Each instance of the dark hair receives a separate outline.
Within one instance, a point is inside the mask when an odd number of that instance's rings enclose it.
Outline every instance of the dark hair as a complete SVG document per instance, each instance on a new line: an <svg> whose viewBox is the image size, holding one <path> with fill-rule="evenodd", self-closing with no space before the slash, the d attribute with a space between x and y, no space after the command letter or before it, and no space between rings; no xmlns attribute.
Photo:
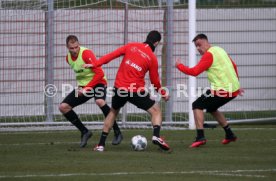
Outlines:
<svg viewBox="0 0 276 181"><path fill-rule="evenodd" d="M147 36L146 41L147 42L154 44L156 42L161 40L161 35L158 31L154 30L152 31L150 31Z"/></svg>
<svg viewBox="0 0 276 181"><path fill-rule="evenodd" d="M66 45L68 45L69 41L75 42L79 40L78 39L77 36L73 35L69 35L68 37L67 35L66 41Z"/></svg>
<svg viewBox="0 0 276 181"><path fill-rule="evenodd" d="M199 39L204 39L208 41L208 39L206 35L204 34L198 34L192 41L194 42Z"/></svg>

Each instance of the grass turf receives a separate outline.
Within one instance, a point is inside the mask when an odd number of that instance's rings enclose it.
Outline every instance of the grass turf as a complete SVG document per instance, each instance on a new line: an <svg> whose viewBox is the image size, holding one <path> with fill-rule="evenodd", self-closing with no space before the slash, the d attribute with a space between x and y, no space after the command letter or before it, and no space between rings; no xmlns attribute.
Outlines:
<svg viewBox="0 0 276 181"><path fill-rule="evenodd" d="M113 133L109 135L106 147L106 151L101 153L92 151L93 146L98 142L100 134L99 130L95 131L93 136L86 148L81 149L78 147L80 138L80 134L76 131L27 132L0 132L0 180L57 180L61 181L96 180L129 180L135 181L138 180L149 180L153 181L158 180L200 180L204 178L204 181L229 180L233 181L238 180L273 180L276 175L276 125L252 125L236 126L232 128L239 138L237 142L224 145L220 144L225 132L220 128L210 129L206 129L205 135L208 140L207 144L198 148L188 148L195 136L195 131L187 130L162 130L161 132L166 138L173 150L171 154L162 152L154 145L150 142L151 134L151 130L136 129L128 130L123 130L124 139L121 145L115 146L111 145L111 141ZM140 152L135 152L130 149L130 138L137 134L141 134L147 137L149 142L146 151Z"/></svg>

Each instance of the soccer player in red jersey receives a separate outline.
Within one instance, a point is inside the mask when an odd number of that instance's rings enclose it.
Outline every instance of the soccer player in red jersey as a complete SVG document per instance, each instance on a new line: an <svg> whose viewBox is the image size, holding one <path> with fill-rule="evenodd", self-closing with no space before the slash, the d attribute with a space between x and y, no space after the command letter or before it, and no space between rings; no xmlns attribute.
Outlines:
<svg viewBox="0 0 276 181"><path fill-rule="evenodd" d="M87 129L83 124L73 109L73 108L82 104L86 102L90 99L94 97L96 103L102 111L106 117L110 111L110 107L105 103L107 81L104 75L104 73L101 67L95 67L86 69L82 67L85 64L90 64L91 62L96 60L94 53L90 50L84 47L80 46L78 39L75 35L69 35L66 40L66 45L68 49L68 53L66 57L67 62L74 71L76 75L76 79L78 84L79 90L74 89L62 102L59 106L59 110L65 117L68 120L75 126L78 128L81 133L81 138L80 147L85 147L89 138L92 136L92 132ZM117 145L122 141L122 135L120 130L115 120L113 126L115 136L114 137L112 144Z"/></svg>
<svg viewBox="0 0 276 181"><path fill-rule="evenodd" d="M100 140L94 149L96 151L104 151L105 145L105 141L116 117L120 110L120 108L124 106L126 102L130 102L139 108L148 112L151 116L151 120L153 128L152 142L157 145L162 149L166 151L170 149L169 145L160 136L160 130L162 122L162 116L160 106L151 99L149 94L146 90L145 85L145 74L149 72L150 81L154 86L155 90L162 95L162 97L166 102L169 98L169 96L165 90L161 86L158 71L158 62L154 53L153 53L156 47L159 43L161 39L161 34L157 31L154 30L148 33L145 43L129 43L106 55L89 65L88 63L85 67L96 67L105 64L123 55L123 58L116 76L114 88L114 95L112 98L112 104L110 112L104 121L104 125Z"/></svg>
<svg viewBox="0 0 276 181"><path fill-rule="evenodd" d="M214 117L220 125L224 128L225 132L225 139L222 140L222 144L227 144L238 139L232 131L226 119L222 113L217 109L232 100L240 94L240 95L244 92L240 87L239 79L236 65L225 51L225 50L217 46L211 46L206 35L204 34L198 34L193 40L194 43L198 51L202 56L198 64L194 67L190 68L182 64L179 58L176 62L176 67L182 72L188 75L197 76L206 70L208 78L211 85L211 89L209 89L204 93L192 104L194 116L197 132L197 136L194 142L189 147L198 147L202 145L206 144L207 140L205 139L204 132L204 109Z"/></svg>

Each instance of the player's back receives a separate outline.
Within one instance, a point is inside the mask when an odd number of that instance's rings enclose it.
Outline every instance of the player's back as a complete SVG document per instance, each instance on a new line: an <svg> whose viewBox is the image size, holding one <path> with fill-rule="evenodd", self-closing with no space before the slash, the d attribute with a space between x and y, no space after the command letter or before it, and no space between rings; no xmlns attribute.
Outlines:
<svg viewBox="0 0 276 181"><path fill-rule="evenodd" d="M156 63L156 58L149 45L144 43L130 43L124 46L124 57L122 61L117 74L115 83L115 87L120 88L124 87L133 92L137 92L137 89L141 88L145 86L145 82L144 78L149 69L152 64L152 63Z"/></svg>

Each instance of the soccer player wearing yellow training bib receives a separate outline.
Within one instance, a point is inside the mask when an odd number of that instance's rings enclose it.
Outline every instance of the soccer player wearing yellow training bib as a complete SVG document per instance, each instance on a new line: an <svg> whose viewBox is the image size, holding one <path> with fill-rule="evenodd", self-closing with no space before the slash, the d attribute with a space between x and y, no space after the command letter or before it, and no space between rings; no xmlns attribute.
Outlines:
<svg viewBox="0 0 276 181"><path fill-rule="evenodd" d="M188 75L197 76L206 70L209 83L211 84L211 88L201 95L192 105L194 116L196 126L197 136L195 140L189 147L198 147L202 145L206 144L207 141L204 135L204 114L203 110L205 110L212 115L225 131L225 137L222 141L222 144L227 144L237 140L237 136L233 133L226 119L222 113L217 109L219 108L243 93L243 89L240 89L239 79L236 65L225 51L225 50L217 46L211 46L206 35L204 34L198 34L193 40L194 43L198 51L202 56L198 64L194 67L190 68L182 64L178 58L176 62L176 67L182 72Z"/></svg>
<svg viewBox="0 0 276 181"><path fill-rule="evenodd" d="M92 132L87 129L83 124L73 109L73 108L86 102L90 99L94 97L96 103L102 111L105 116L106 117L110 111L110 107L105 103L107 82L104 73L101 67L83 68L83 64L90 64L94 61L96 61L96 57L92 51L84 47L80 46L78 39L75 35L69 35L66 40L66 45L68 49L68 53L66 57L67 62L74 71L75 73L79 89L77 90L73 90L62 102L59 106L59 110L72 124L78 128L81 133L81 138L80 147L86 147L88 139L92 136ZM115 120L113 125L114 137L112 143L114 145L120 144L123 138L120 130Z"/></svg>

